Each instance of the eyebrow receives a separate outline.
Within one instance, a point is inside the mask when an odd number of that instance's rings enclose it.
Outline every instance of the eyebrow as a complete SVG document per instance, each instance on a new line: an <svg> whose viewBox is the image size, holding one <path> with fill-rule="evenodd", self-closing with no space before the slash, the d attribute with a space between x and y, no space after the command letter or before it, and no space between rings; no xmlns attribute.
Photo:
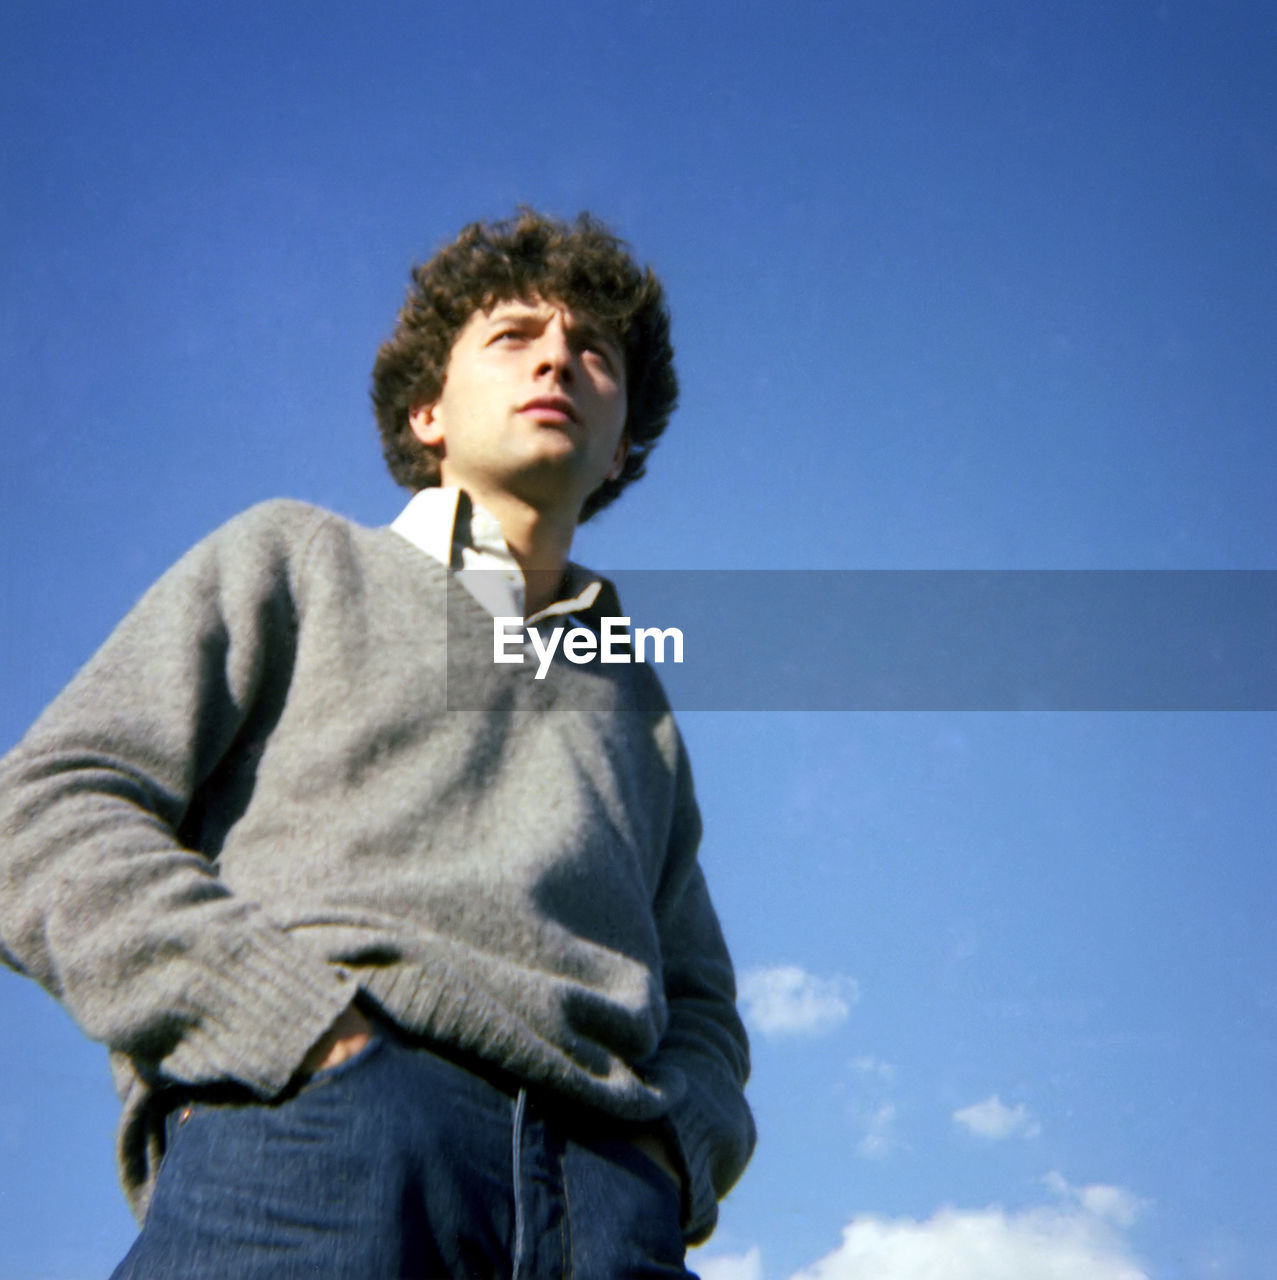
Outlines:
<svg viewBox="0 0 1277 1280"><path fill-rule="evenodd" d="M588 341L607 344L623 363L625 358L625 346L620 336L607 327L588 317L573 313L569 307L566 312L571 321L571 330ZM516 300L510 300L498 304L487 315L487 323L494 327L507 323L535 323L542 320L544 313L538 305Z"/></svg>
<svg viewBox="0 0 1277 1280"><path fill-rule="evenodd" d="M540 309L530 304L521 302L517 300L510 300L497 304L485 313L488 323L496 323L514 318L531 319L536 318L541 314Z"/></svg>

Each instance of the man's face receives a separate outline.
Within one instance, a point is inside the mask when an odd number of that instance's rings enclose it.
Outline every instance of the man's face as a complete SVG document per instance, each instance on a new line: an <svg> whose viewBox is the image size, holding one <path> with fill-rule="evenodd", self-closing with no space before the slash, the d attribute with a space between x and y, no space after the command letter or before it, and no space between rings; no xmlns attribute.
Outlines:
<svg viewBox="0 0 1277 1280"><path fill-rule="evenodd" d="M627 451L624 433L627 406L624 355L618 341L606 331L556 303L536 299L503 301L486 312L476 312L459 333L450 352L443 389L435 404L415 407L410 419L414 434L439 452L442 484L462 487L480 502L494 493L515 496L542 510L576 518L584 501L606 479L619 473Z"/></svg>

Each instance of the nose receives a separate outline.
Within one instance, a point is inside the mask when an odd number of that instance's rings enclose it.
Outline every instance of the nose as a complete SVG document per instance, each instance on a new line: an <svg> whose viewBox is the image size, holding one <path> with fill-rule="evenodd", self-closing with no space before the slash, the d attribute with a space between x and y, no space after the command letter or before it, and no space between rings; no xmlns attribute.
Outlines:
<svg viewBox="0 0 1277 1280"><path fill-rule="evenodd" d="M538 339L536 351L536 377L552 373L564 384L571 383L573 376L574 354L561 318L556 316L543 330Z"/></svg>

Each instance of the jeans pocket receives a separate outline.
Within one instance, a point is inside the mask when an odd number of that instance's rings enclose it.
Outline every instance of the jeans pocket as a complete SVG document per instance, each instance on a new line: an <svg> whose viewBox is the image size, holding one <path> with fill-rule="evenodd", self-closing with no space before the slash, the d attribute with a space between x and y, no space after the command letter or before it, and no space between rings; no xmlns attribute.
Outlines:
<svg viewBox="0 0 1277 1280"><path fill-rule="evenodd" d="M284 1093L272 1101L264 1102L245 1087L233 1084L213 1085L200 1089L184 1097L168 1110L163 1121L165 1154L170 1150L189 1121L205 1113L230 1113L258 1108L268 1108L314 1092L355 1072L375 1057L384 1044L384 1037L374 1024L368 1043L342 1062L315 1072L300 1082L295 1081Z"/></svg>

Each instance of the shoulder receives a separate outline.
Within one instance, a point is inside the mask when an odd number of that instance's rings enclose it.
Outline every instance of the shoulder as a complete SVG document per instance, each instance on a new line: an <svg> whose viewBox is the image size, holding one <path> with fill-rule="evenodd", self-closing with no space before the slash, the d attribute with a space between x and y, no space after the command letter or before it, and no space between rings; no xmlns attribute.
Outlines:
<svg viewBox="0 0 1277 1280"><path fill-rule="evenodd" d="M179 598L224 607L238 601L246 607L268 595L294 596L315 560L341 559L341 548L372 532L335 513L306 502L281 498L261 502L234 516L196 543L157 581L146 595L166 599L176 593Z"/></svg>
<svg viewBox="0 0 1277 1280"><path fill-rule="evenodd" d="M247 583L256 591L273 590L288 594L299 608L320 599L346 599L348 605L368 592L399 591L421 585L423 574L446 585L447 571L388 526L368 526L325 508L294 499L273 499L257 504L231 519L206 540L213 553L213 571L219 578Z"/></svg>
<svg viewBox="0 0 1277 1280"><path fill-rule="evenodd" d="M287 498L274 498L256 504L228 520L211 536L229 542L279 544L283 546L308 543L321 529L347 527L353 530L359 527L344 517L308 502Z"/></svg>
<svg viewBox="0 0 1277 1280"><path fill-rule="evenodd" d="M288 498L275 498L258 503L228 520L193 549L193 555L212 553L218 560L263 569L299 564L309 558L317 548L347 546L372 535L373 531L341 515L310 503Z"/></svg>

